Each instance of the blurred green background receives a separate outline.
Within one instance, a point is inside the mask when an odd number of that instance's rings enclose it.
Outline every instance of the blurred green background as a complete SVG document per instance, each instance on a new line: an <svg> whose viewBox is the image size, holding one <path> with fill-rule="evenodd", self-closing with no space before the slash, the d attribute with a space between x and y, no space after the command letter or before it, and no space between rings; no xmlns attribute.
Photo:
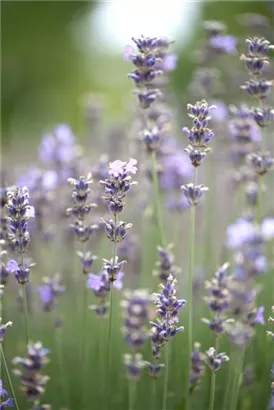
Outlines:
<svg viewBox="0 0 274 410"><path fill-rule="evenodd" d="M159 25L163 28L162 18L167 13L166 23L171 27L168 15L172 5L166 5L166 11L159 2L148 0L144 3L133 0L126 3L131 5L125 8L125 0L116 0L109 2L53 1L1 1L2 48L1 95L2 100L1 113L2 142L6 145L14 138L40 138L43 131L58 123L68 122L76 134L81 135L84 128L84 107L89 94L103 94L107 114L112 118L118 118L124 115L126 104L131 95L132 86L126 76L129 66L122 59L123 45L118 33L122 26L126 35L128 29L128 43L131 36L130 27L132 21L140 25L140 34L145 21L150 21L150 30L158 34ZM176 51L179 55L179 67L173 75L173 90L180 96L191 79L193 64L192 57L189 51L202 32L201 27L201 19L219 19L227 23L229 33L236 34L243 30L234 17L239 13L252 12L270 15L271 2L228 1L208 2L187 2L180 0L171 2L177 17L173 29L176 42ZM104 42L107 33L115 40L113 44ZM112 15L106 10L112 8Z"/></svg>

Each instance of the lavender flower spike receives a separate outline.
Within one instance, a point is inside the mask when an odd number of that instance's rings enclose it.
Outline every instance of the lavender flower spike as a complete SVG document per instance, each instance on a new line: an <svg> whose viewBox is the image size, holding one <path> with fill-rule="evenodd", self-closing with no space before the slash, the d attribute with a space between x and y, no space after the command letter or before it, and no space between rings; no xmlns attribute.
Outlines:
<svg viewBox="0 0 274 410"><path fill-rule="evenodd" d="M194 389L198 386L201 379L204 374L205 368L205 354L204 354L200 352L201 344L195 341L194 346L194 350L191 356L191 364L190 385L190 390Z"/></svg>
<svg viewBox="0 0 274 410"><path fill-rule="evenodd" d="M207 352L206 350L206 362L211 371L215 372L219 371L222 367L223 363L228 361L229 359L229 357L224 353L220 353L216 354L215 348L211 347Z"/></svg>
<svg viewBox="0 0 274 410"><path fill-rule="evenodd" d="M183 331L185 327L181 326L177 327L178 320L178 314L181 308L185 305L186 301L182 299L178 299L176 293L175 285L177 281L171 273L165 285L160 284L161 293L155 294L155 300L156 310L158 314L157 322L151 322L152 330L152 352L155 357L158 358L160 354L160 349L176 335L178 331Z"/></svg>
<svg viewBox="0 0 274 410"><path fill-rule="evenodd" d="M12 326L12 322L10 321L5 324L2 324L2 318L0 318L0 343L3 343L4 339L4 337L8 328Z"/></svg>
<svg viewBox="0 0 274 410"><path fill-rule="evenodd" d="M7 398L6 400L2 400L2 398L8 395L7 391L3 388L3 383L1 379L0 382L0 410L3 410L7 408L13 408L14 406L14 400L11 398Z"/></svg>
<svg viewBox="0 0 274 410"><path fill-rule="evenodd" d="M198 185L194 186L193 183L189 183L189 184L181 186L181 188L190 205L195 206L199 203L201 199L204 192L208 191L208 187L207 187L203 185Z"/></svg>

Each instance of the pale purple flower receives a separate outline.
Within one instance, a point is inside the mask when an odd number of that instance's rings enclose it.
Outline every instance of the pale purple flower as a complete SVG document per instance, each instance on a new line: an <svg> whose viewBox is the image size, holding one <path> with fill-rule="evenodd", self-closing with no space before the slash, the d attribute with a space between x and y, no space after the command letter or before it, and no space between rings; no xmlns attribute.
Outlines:
<svg viewBox="0 0 274 410"><path fill-rule="evenodd" d="M244 244L254 236L254 227L252 223L244 219L238 219L234 224L230 225L227 229L227 246L230 248L236 248L240 247Z"/></svg>
<svg viewBox="0 0 274 410"><path fill-rule="evenodd" d="M6 266L6 270L11 273L13 273L20 269L18 263L14 260L9 260Z"/></svg>
<svg viewBox="0 0 274 410"><path fill-rule="evenodd" d="M256 315L253 321L254 324L258 324L265 325L264 312L265 309L264 306L262 306L257 309Z"/></svg>
<svg viewBox="0 0 274 410"><path fill-rule="evenodd" d="M187 154L182 151L177 151L175 154L168 155L163 158L163 171L160 178L161 187L166 190L171 190L175 189L179 190L182 184L192 176L193 172L193 168L190 162L189 162Z"/></svg>
<svg viewBox="0 0 274 410"><path fill-rule="evenodd" d="M52 170L49 170L44 172L42 182L43 188L46 190L53 190L56 188L58 180L58 176L56 172Z"/></svg>
<svg viewBox="0 0 274 410"><path fill-rule="evenodd" d="M236 54L237 52L236 45L237 47L237 40L234 36L228 35L217 35L212 37L211 37L209 42L210 46L224 53L231 54Z"/></svg>
<svg viewBox="0 0 274 410"><path fill-rule="evenodd" d="M114 160L116 161L110 163L109 166L109 173L111 176L118 177L124 175L125 173L128 174L130 173L135 174L137 170L136 163L137 165L137 160L133 159L130 159L128 163L125 162L120 160Z"/></svg>
<svg viewBox="0 0 274 410"><path fill-rule="evenodd" d="M124 60L127 61L131 61L131 59L134 49L132 45L126 45L124 49Z"/></svg>
<svg viewBox="0 0 274 410"><path fill-rule="evenodd" d="M164 57L163 62L163 70L166 72L170 71L174 71L175 70L177 66L178 56L175 54L168 54Z"/></svg>
<svg viewBox="0 0 274 410"><path fill-rule="evenodd" d="M274 218L272 217L268 217L270 218L265 218L262 223L261 229L262 231L262 235L265 240L269 240L274 239Z"/></svg>
<svg viewBox="0 0 274 410"><path fill-rule="evenodd" d="M213 100L215 101L210 101L210 105L215 106L216 108L216 109L212 111L212 119L217 122L222 122L228 119L228 108L226 104L222 101L217 101Z"/></svg>

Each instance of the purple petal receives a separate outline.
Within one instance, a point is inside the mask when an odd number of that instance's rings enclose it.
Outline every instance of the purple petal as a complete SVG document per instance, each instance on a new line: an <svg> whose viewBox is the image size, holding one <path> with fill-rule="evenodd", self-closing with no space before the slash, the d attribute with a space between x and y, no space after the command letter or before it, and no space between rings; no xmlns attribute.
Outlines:
<svg viewBox="0 0 274 410"><path fill-rule="evenodd" d="M17 262L14 260L9 260L6 266L6 269L7 271L12 273L17 271L19 270L19 266Z"/></svg>

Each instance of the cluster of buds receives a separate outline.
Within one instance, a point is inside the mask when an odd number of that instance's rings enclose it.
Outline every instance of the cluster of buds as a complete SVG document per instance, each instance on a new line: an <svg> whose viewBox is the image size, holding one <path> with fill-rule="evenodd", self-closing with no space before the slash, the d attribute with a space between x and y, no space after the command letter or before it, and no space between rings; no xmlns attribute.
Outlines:
<svg viewBox="0 0 274 410"><path fill-rule="evenodd" d="M198 168L206 156L211 150L209 147L210 142L214 135L213 131L208 127L208 123L211 118L210 111L216 107L210 105L204 100L198 102L194 105L188 104L187 108L189 117L192 118L193 125L191 129L185 127L182 129L184 133L188 138L189 144L185 150L189 157L194 168ZM197 185L194 177L194 182L181 187L186 198L191 206L194 206L198 204L204 192L208 190L208 188L202 185Z"/></svg>
<svg viewBox="0 0 274 410"><path fill-rule="evenodd" d="M205 354L200 351L201 346L199 342L195 342L194 345L194 351L192 352L191 359L191 367L190 382L189 380L190 386L190 391L192 391L199 385L200 381L204 374L205 370L205 358L206 358Z"/></svg>
<svg viewBox="0 0 274 410"><path fill-rule="evenodd" d="M67 215L73 215L74 221L70 226L72 231L76 237L79 242L84 243L90 240L95 231L98 229L98 225L90 223L89 217L91 213L92 209L96 207L96 204L92 203L89 203L89 197L91 193L91 185L93 183L90 172L86 177L81 175L79 179L69 178L68 181L73 187L72 198L74 203L73 207L67 209ZM87 272L87 266L89 269L96 258L95 255L91 257L90 252L82 252L79 254L82 268L82 271L85 275Z"/></svg>
<svg viewBox="0 0 274 410"><path fill-rule="evenodd" d="M115 253L117 244L127 237L127 230L131 228L132 224L121 221L118 221L118 217L123 210L126 204L125 199L132 186L136 185L138 183L132 180L131 174L135 174L137 171L137 161L134 159L130 159L129 162L125 162L118 160L110 163L109 166L108 178L99 182L104 186L105 192L103 198L106 202L110 211L113 215L114 219L110 218L107 220L101 220L104 224L106 234L109 240L113 242L114 244ZM118 271L115 266L118 262L115 254L115 260L112 258L112 267L108 266L106 270L109 275L109 282L115 282Z"/></svg>
<svg viewBox="0 0 274 410"><path fill-rule="evenodd" d="M210 295L204 298L209 307L211 311L213 316L213 320L202 319L203 322L209 325L209 327L214 333L217 337L225 332L225 327L224 325L227 321L227 312L229 308L229 299L228 284L227 275L228 263L225 263L222 267L218 269L214 276L214 278L210 281L205 281L205 288L209 290Z"/></svg>
<svg viewBox="0 0 274 410"><path fill-rule="evenodd" d="M122 271L122 266L125 261L119 262L117 256L115 261L111 260L110 261L104 260L104 266L99 275L96 275L92 273L88 274L87 284L87 288L92 290L97 300L97 305L90 306L91 310L95 311L96 315L103 317L107 315L109 310L109 305L108 301L110 290L111 284L113 281L113 285L116 290L121 290L123 286L123 282L122 281L124 274Z"/></svg>
<svg viewBox="0 0 274 410"><path fill-rule="evenodd" d="M174 264L174 255L171 251L173 244L169 244L166 248L163 248L159 246L157 248L159 255L160 260L156 263L156 268L153 272L154 275L158 277L161 282L165 284L170 274L172 274L175 278L175 275L179 272L179 268Z"/></svg>
<svg viewBox="0 0 274 410"><path fill-rule="evenodd" d="M207 352L206 350L206 363L209 368L212 372L216 372L222 369L223 363L227 362L229 359L229 357L224 353L216 353L216 352L215 348L211 347Z"/></svg>
<svg viewBox="0 0 274 410"><path fill-rule="evenodd" d="M12 398L8 398L2 399L8 395L8 393L3 387L3 383L1 379L0 381L0 406L1 410L3 410L7 408L13 408L14 406L14 401Z"/></svg>
<svg viewBox="0 0 274 410"><path fill-rule="evenodd" d="M146 290L137 290L133 291L126 291L124 300L122 302L124 322L124 325L122 330L124 334L125 340L132 352L131 354L126 354L124 357L124 361L127 371L127 375L130 380L138 380L145 365L142 355L140 352L151 332L148 326L152 315L151 301L152 301L151 297Z"/></svg>
<svg viewBox="0 0 274 410"><path fill-rule="evenodd" d="M272 108L268 107L265 101L273 85L273 81L267 80L261 77L265 68L269 63L269 52L274 50L274 45L264 38L253 37L246 40L248 44L248 49L247 54L243 54L241 58L244 62L250 76L250 80L245 83L242 87L245 90L253 97L257 98L260 102L260 106L251 110L251 114L258 125L262 128L267 126L274 118L274 111ZM268 152L257 152L255 153L249 154L247 158L250 165L254 171L259 177L267 173L271 169L273 168L274 160Z"/></svg>
<svg viewBox="0 0 274 410"><path fill-rule="evenodd" d="M16 365L21 365L23 370L15 369L14 374L20 378L20 389L24 394L28 400L35 402L40 402L41 397L45 392L45 387L50 377L42 374L42 370L45 364L47 364L49 360L48 359L49 350L44 348L40 342L34 343L29 343L27 357L23 358L19 357L15 357L12 362Z"/></svg>
<svg viewBox="0 0 274 410"><path fill-rule="evenodd" d="M168 48L172 42L169 38L159 37L146 37L142 36L138 39L134 38L132 39L137 48L136 53L131 46L127 46L125 54L125 58L130 61L135 65L136 69L127 76L134 81L136 87L135 92L138 98L140 107L144 109L148 108L157 100L161 99L162 95L161 91L157 88L152 86L155 79L164 73L165 67L165 62L168 56Z"/></svg>
<svg viewBox="0 0 274 410"><path fill-rule="evenodd" d="M7 251L4 249L3 248L0 252L0 281L1 285L6 285L8 280L9 275L9 271L7 269L6 264L4 261L5 258L7 254ZM2 238L2 240L0 240L0 244L1 248L5 245L5 242Z"/></svg>
<svg viewBox="0 0 274 410"><path fill-rule="evenodd" d="M197 102L194 106L190 104L187 105L188 115L192 119L193 125L191 129L185 126L182 130L187 137L189 142L189 146L185 150L188 154L191 162L194 167L198 167L210 151L209 144L214 135L213 131L208 127L208 123L211 118L210 111L217 107L213 106L209 106L205 100Z"/></svg>
<svg viewBox="0 0 274 410"><path fill-rule="evenodd" d="M43 285L39 286L38 289L39 295L42 302L43 310L47 312L52 311L54 307L55 307L57 302L57 298L62 294L63 294L65 290L65 286L61 285L60 282L61 279L60 274L56 273L53 277L44 277L43 280Z"/></svg>
<svg viewBox="0 0 274 410"><path fill-rule="evenodd" d="M19 253L20 257L20 264L14 260L10 260L6 267L7 271L14 273L18 283L25 284L29 279L30 271L34 264L32 263L25 263L23 255L25 253L31 238L28 228L28 220L35 216L34 207L29 204L29 194L28 189L25 187L21 189L17 188L13 191L8 192L8 200L7 204L8 214L7 218L10 232L8 237L13 250Z"/></svg>
<svg viewBox="0 0 274 410"><path fill-rule="evenodd" d="M12 326L12 322L10 321L5 324L2 324L2 318L0 318L0 343L3 343L4 339L5 336L8 328Z"/></svg>
<svg viewBox="0 0 274 410"><path fill-rule="evenodd" d="M164 346L180 331L184 330L184 326L177 326L178 320L178 314L180 310L185 304L185 300L177 298L175 285L177 281L172 274L170 274L165 284L160 284L161 293L155 293L155 301L156 309L158 316L156 322L151 322L152 330L152 335L151 339L152 343L152 353L155 358L160 358L160 349Z"/></svg>

